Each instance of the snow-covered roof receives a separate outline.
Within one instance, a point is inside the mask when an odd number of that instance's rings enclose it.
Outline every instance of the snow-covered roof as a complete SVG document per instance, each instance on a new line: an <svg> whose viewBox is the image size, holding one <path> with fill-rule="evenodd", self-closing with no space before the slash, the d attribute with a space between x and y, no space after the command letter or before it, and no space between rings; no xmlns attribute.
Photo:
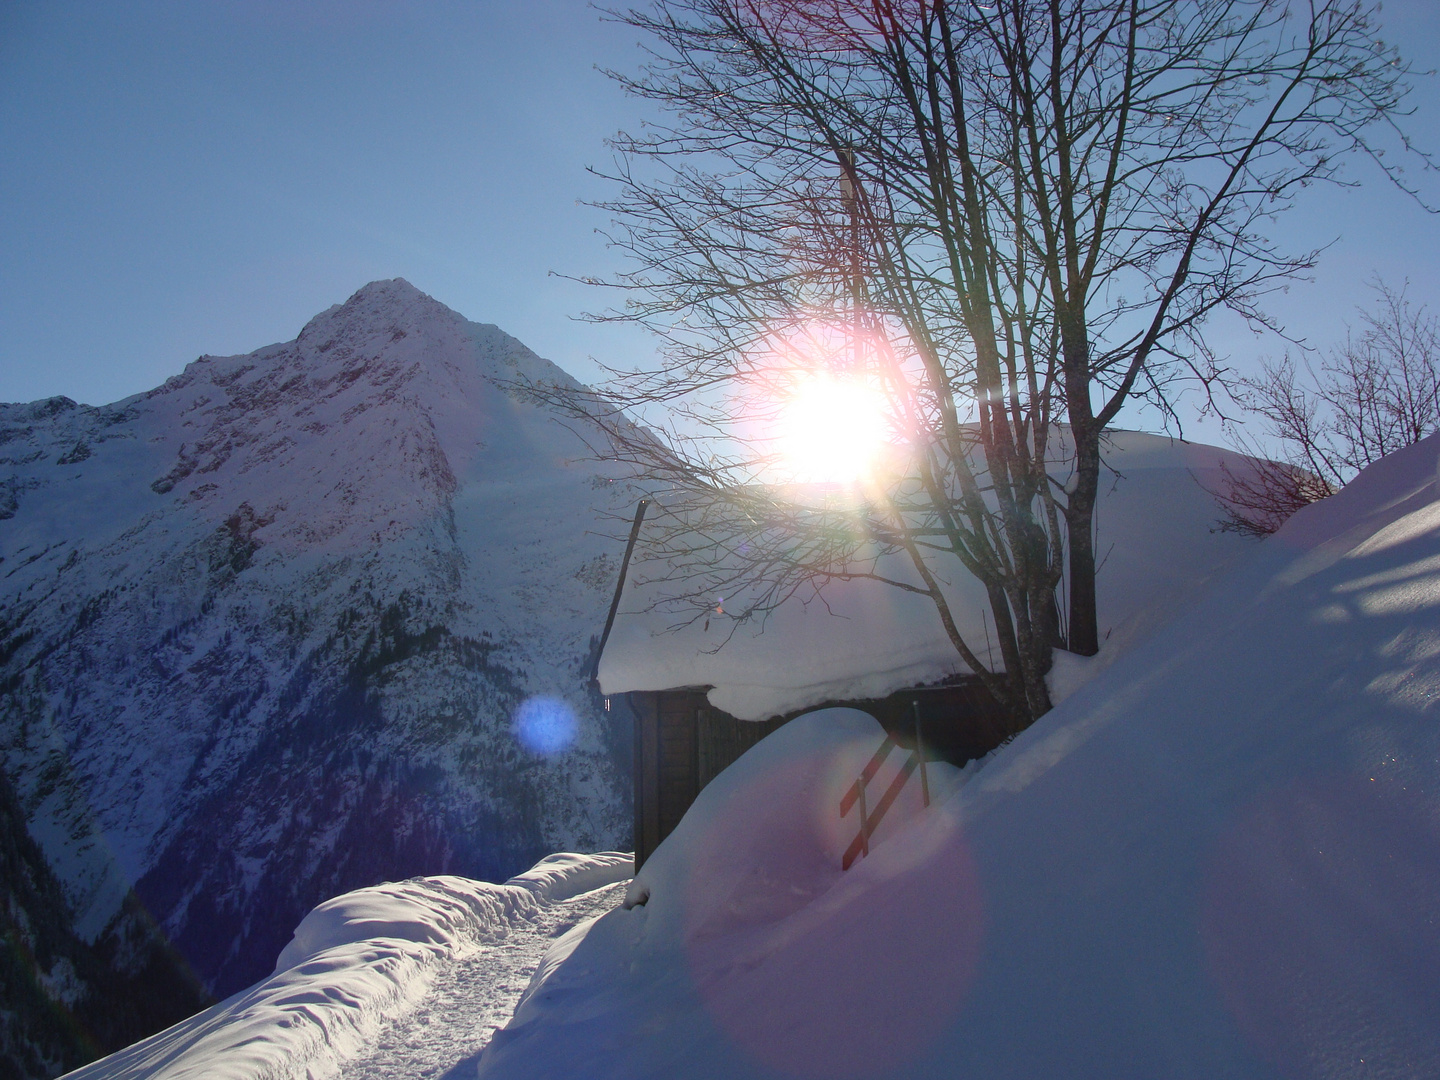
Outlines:
<svg viewBox="0 0 1440 1080"><path fill-rule="evenodd" d="M797 596L776 609L764 624L737 625L724 615L676 627L676 613L654 607L664 590L636 559L597 671L604 693L708 685L710 703L740 718L757 720L827 701L871 698L968 671L950 643L930 599L870 580L833 581L825 586L821 599ZM1214 529L1220 513L1210 492L1223 486L1222 462L1233 471L1247 469L1250 459L1223 449L1139 432L1115 431L1107 439L1097 513L1098 602L1100 638L1126 634L1173 611L1194 588L1252 544L1247 539ZM946 591L961 634L983 659L990 648L999 659L983 586L956 565L935 565L936 574L949 574ZM909 576L897 560L895 576ZM644 552L644 528L637 551Z"/></svg>

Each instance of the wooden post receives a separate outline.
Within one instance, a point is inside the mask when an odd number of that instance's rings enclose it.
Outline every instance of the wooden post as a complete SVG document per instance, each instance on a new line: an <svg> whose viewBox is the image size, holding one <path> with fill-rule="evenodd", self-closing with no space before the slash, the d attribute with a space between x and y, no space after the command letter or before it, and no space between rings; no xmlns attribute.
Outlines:
<svg viewBox="0 0 1440 1080"><path fill-rule="evenodd" d="M614 622L623 591L627 573L642 523L650 501L648 498L642 498L637 505L622 561L613 597L596 651L589 677L593 683L598 683L598 666Z"/></svg>
<svg viewBox="0 0 1440 1080"><path fill-rule="evenodd" d="M866 780L863 770L858 781L859 785L858 806L860 821L862 852L863 856L868 856L869 852L870 827L868 813L866 793Z"/></svg>
<svg viewBox="0 0 1440 1080"><path fill-rule="evenodd" d="M650 691L630 694L639 738L637 748L638 785L637 790L637 868L642 865L660 843L660 723L658 695Z"/></svg>
<svg viewBox="0 0 1440 1080"><path fill-rule="evenodd" d="M923 806L927 808L930 804L930 798L926 760L921 723L919 698L912 699L912 707L914 715L916 746L915 752L918 758L921 780Z"/></svg>

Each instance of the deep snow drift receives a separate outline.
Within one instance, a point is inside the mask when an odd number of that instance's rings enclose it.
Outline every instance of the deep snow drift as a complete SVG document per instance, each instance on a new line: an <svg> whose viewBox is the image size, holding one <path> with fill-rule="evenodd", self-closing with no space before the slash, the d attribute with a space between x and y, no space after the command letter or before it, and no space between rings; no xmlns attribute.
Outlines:
<svg viewBox="0 0 1440 1080"><path fill-rule="evenodd" d="M328 900L306 916L281 954L273 976L152 1037L68 1075L78 1080L134 1080L252 1080L347 1075L357 1061L364 1061L384 1024L414 1010L440 975L467 961L482 985L503 979L507 951L549 944L534 934L545 910L627 879L634 863L630 854L609 852L594 855L554 854L502 886L453 877L433 877L368 887ZM481 1026L484 1016L464 1017L465 1035ZM436 1043L443 1037L438 1031L427 1033ZM372 1066L368 1075L390 1075Z"/></svg>
<svg viewBox="0 0 1440 1080"><path fill-rule="evenodd" d="M837 776L854 775L855 714L813 714L760 743L708 789L631 886L644 905L610 913L556 949L479 1066L484 1080L532 1080L561 1076L720 1078L766 1077L1217 1078L1440 1077L1440 504L1437 436L1370 467L1339 495L1302 511L1175 622L1138 646L996 755L944 805L916 817L845 874L836 861Z"/></svg>

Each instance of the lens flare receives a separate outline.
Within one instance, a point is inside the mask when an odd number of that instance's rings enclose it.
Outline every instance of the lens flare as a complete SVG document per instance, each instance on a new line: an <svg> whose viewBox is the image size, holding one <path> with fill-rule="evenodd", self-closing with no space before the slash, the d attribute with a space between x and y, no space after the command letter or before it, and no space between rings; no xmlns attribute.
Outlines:
<svg viewBox="0 0 1440 1080"><path fill-rule="evenodd" d="M871 475L884 445L886 432L884 397L860 380L821 374L800 378L778 416L778 446L787 478L803 483L854 483Z"/></svg>
<svg viewBox="0 0 1440 1080"><path fill-rule="evenodd" d="M873 753L873 739L825 754L779 763L729 794L728 805L682 839L691 853L686 883L684 938L690 977L710 1020L728 1037L730 1047L778 1080L855 1080L877 1076L905 1076L908 1061L926 1056L966 1005L981 957L985 919L978 872L964 833L954 818L929 818L885 841L893 863L883 885L861 885L869 870L841 871L841 856L851 834L836 812L841 792ZM849 895L849 903L826 903L836 895ZM918 812L918 791L908 790Z"/></svg>
<svg viewBox="0 0 1440 1080"><path fill-rule="evenodd" d="M536 696L528 699L520 705L515 714L512 726L515 736L524 747L534 753L547 757L559 755L569 748L574 741L578 730L578 721L572 708L562 699L551 696Z"/></svg>

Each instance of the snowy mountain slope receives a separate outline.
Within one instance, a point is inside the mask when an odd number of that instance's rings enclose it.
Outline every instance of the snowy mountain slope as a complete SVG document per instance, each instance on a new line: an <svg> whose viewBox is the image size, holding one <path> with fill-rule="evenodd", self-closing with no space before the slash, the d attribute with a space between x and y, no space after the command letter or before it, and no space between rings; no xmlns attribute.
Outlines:
<svg viewBox="0 0 1440 1080"><path fill-rule="evenodd" d="M0 757L88 938L100 934L131 885L209 987L224 995L268 972L290 929L316 901L379 880L448 872L503 879L553 849L618 847L626 840L627 740L609 728L582 680L593 633L602 622L615 561L610 542L595 536L595 508L630 499L551 415L504 390L517 375L564 381L568 377L492 326L475 325L400 280L373 283L311 321L295 341L235 357L202 357L156 390L98 409L59 399L0 408ZM578 718L573 746L551 757L525 749L511 729L517 706L538 695Z"/></svg>
<svg viewBox="0 0 1440 1080"><path fill-rule="evenodd" d="M27 829L23 811L7 778L0 772L0 1004L0 1075L9 1080L43 1080L121 1047L210 1005L211 1000L150 930L132 897L100 941L87 942L74 933L63 887Z"/></svg>
<svg viewBox="0 0 1440 1080"><path fill-rule="evenodd" d="M705 795L632 885L646 904L605 916L552 957L480 1062L483 1080L560 1076L721 1077L1247 1078L1430 1077L1440 1075L1440 488L1438 436L1372 466L1337 496L1301 512L1170 626L1153 634L993 757L956 795L842 875L827 856L834 790L783 767L798 757L760 744L712 785L735 809L720 814ZM812 751L823 761L829 745L817 734Z"/></svg>

